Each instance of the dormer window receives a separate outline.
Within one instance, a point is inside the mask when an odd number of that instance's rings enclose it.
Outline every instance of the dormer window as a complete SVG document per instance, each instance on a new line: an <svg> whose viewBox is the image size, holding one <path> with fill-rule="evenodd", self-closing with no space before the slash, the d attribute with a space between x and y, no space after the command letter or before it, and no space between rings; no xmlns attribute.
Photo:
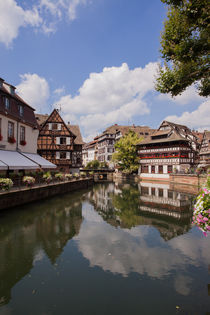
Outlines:
<svg viewBox="0 0 210 315"><path fill-rule="evenodd" d="M11 86L10 87L10 92L13 96L15 93L15 87Z"/></svg>
<svg viewBox="0 0 210 315"><path fill-rule="evenodd" d="M22 118L24 111L23 106L21 105L19 105L19 114Z"/></svg>
<svg viewBox="0 0 210 315"><path fill-rule="evenodd" d="M10 102L9 98L5 97L4 100L5 109L8 110L10 109Z"/></svg>

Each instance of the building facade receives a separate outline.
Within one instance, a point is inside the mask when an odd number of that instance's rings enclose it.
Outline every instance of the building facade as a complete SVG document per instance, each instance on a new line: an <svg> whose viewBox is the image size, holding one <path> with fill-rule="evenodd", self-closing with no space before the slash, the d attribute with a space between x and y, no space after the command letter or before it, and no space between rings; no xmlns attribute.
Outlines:
<svg viewBox="0 0 210 315"><path fill-rule="evenodd" d="M107 128L102 134L97 137L98 150L97 154L97 158L100 162L104 162L108 163L109 167L114 167L114 163L112 161L112 155L115 151L114 145L119 139L127 134L130 130L135 132L136 133L140 136L145 137L149 136L154 130L146 126L134 126L136 125L128 126L123 126L116 124Z"/></svg>
<svg viewBox="0 0 210 315"><path fill-rule="evenodd" d="M22 99L15 93L15 87L7 83L2 79L0 77L0 149L12 151L16 151L20 150L22 152L33 153L37 153L37 140L39 132L37 122L34 113L34 109L30 106Z"/></svg>
<svg viewBox="0 0 210 315"><path fill-rule="evenodd" d="M78 172L80 167L82 166L82 147L83 143L79 128L78 126L66 125L60 115L58 110L54 109L50 115L36 115L37 121L40 125L40 130L38 140L38 151L40 155L56 165L60 169L67 172Z"/></svg>
<svg viewBox="0 0 210 315"><path fill-rule="evenodd" d="M138 154L140 161L139 174L141 178L149 179L154 178L169 179L169 174L173 172L185 172L189 168L195 165L195 162L198 161L198 157L199 145L198 140L191 130L185 126L172 123L167 121L163 121L157 131L152 134L146 139L138 144L137 147Z"/></svg>
<svg viewBox="0 0 210 315"><path fill-rule="evenodd" d="M53 168L56 166L41 157L37 154L37 140L39 132L39 127L35 118L34 109L23 100L15 91L15 87L9 84L0 78L0 172L4 171L9 172L31 170L42 168Z"/></svg>

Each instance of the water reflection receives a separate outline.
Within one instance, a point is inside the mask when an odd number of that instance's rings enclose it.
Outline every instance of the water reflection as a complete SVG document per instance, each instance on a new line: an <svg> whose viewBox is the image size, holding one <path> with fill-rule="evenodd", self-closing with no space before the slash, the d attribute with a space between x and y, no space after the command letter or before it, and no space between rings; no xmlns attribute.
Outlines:
<svg viewBox="0 0 210 315"><path fill-rule="evenodd" d="M199 230L191 225L193 195L163 184L145 183L118 183L98 184L88 191L73 193L26 206L12 211L0 213L0 314L70 314L96 314L177 314L176 305L181 305L180 314L205 314L209 309L208 285L210 281L207 268L210 264L209 237L205 238Z"/></svg>
<svg viewBox="0 0 210 315"><path fill-rule="evenodd" d="M187 232L191 228L192 208L192 201L195 196L179 192L170 190L170 186L166 184L141 183L137 186L136 184L125 184L116 182L105 185L99 185L93 189L95 190L89 193L88 197L104 220L113 226L130 229L130 228L141 225L148 225L156 227L159 231L162 237L167 240Z"/></svg>
<svg viewBox="0 0 210 315"><path fill-rule="evenodd" d="M25 276L33 267L36 261L42 260L44 255L47 255L52 265L60 255L68 240L78 234L82 221L82 204L80 199L71 198L62 196L61 198L55 198L48 201L27 206L11 213L2 212L0 218L0 301L0 305L7 304L11 297L11 288Z"/></svg>
<svg viewBox="0 0 210 315"><path fill-rule="evenodd" d="M199 239L196 235L187 233L191 228L192 206L193 195L187 195L180 192L171 191L169 186L165 185L160 186L153 184L146 183L141 185L110 183L109 184L96 186L93 191L88 193L87 198L93 206L92 209L85 207L83 213L85 220L77 237L79 248L85 258L89 260L91 266L99 266L105 271L109 271L114 274L120 274L126 277L133 271L143 276L145 274L154 279L163 279L170 276L173 280L174 288L179 294L188 295L191 290L193 279L190 272L188 272L191 267L199 267L210 262L209 240L205 239Z"/></svg>

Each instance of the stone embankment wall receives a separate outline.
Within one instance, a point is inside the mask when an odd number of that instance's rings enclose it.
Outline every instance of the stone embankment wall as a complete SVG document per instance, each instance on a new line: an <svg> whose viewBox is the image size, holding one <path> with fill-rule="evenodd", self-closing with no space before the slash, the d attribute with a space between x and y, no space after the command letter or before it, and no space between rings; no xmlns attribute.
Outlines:
<svg viewBox="0 0 210 315"><path fill-rule="evenodd" d="M170 182L174 183L178 183L183 184L197 186L201 186L206 183L207 180L207 176L205 175L200 175L200 176L192 174L170 174Z"/></svg>
<svg viewBox="0 0 210 315"><path fill-rule="evenodd" d="M51 184L42 186L38 186L30 188L26 188L22 190L10 191L0 194L0 210L1 210L17 206L36 201L44 199L57 195L67 193L69 192L87 188L93 186L93 179L81 179L62 183Z"/></svg>

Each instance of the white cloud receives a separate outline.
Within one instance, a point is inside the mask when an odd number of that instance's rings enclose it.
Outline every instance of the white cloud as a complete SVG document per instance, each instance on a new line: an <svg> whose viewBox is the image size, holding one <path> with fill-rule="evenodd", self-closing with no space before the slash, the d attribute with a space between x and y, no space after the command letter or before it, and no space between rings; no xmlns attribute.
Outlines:
<svg viewBox="0 0 210 315"><path fill-rule="evenodd" d="M165 120L171 121L177 123L186 125L191 128L202 129L210 129L210 99L202 103L195 111L191 112L185 112L179 117L175 115L166 117Z"/></svg>
<svg viewBox="0 0 210 315"><path fill-rule="evenodd" d="M42 20L37 9L35 7L31 10L24 10L22 7L18 6L15 0L0 0L0 42L4 43L7 47L11 44L14 39L18 36L19 28L22 27L30 25L34 27L38 27L41 24Z"/></svg>
<svg viewBox="0 0 210 315"><path fill-rule="evenodd" d="M62 96L56 103L61 105L63 114L65 120L75 123L79 123L84 129L86 137L97 132L109 125L115 123L127 123L135 116L148 114L150 111L145 100L146 94L154 89L154 74L156 73L157 63L149 63L143 68L140 67L130 70L127 64L123 63L120 67L105 67L101 73L91 73L80 88L77 95L73 97L69 95Z"/></svg>
<svg viewBox="0 0 210 315"><path fill-rule="evenodd" d="M20 75L21 79L21 83L17 86L17 93L30 105L35 108L38 112L43 113L45 113L47 108L47 101L50 95L48 81L47 83L46 79L41 77L36 74L28 74L30 73L26 74Z"/></svg>
<svg viewBox="0 0 210 315"><path fill-rule="evenodd" d="M18 36L19 30L22 27L32 26L46 34L54 33L56 30L56 26L59 21L66 16L70 21L74 20L77 16L77 11L79 6L85 5L91 1L87 0L37 0L36 4L29 10L25 10L22 6L18 5L16 0L0 0L0 41L8 47L10 46L14 39Z"/></svg>
<svg viewBox="0 0 210 315"><path fill-rule="evenodd" d="M199 95L195 87L195 86L191 85L193 86L188 87L182 94L172 98L170 94L160 94L156 97L160 100L164 100L168 101L168 100L173 102L179 105L185 105L191 103L200 102L204 100L205 98Z"/></svg>
<svg viewBox="0 0 210 315"><path fill-rule="evenodd" d="M63 87L59 88L58 88L53 91L53 93L59 95L64 93L65 92L65 88Z"/></svg>

